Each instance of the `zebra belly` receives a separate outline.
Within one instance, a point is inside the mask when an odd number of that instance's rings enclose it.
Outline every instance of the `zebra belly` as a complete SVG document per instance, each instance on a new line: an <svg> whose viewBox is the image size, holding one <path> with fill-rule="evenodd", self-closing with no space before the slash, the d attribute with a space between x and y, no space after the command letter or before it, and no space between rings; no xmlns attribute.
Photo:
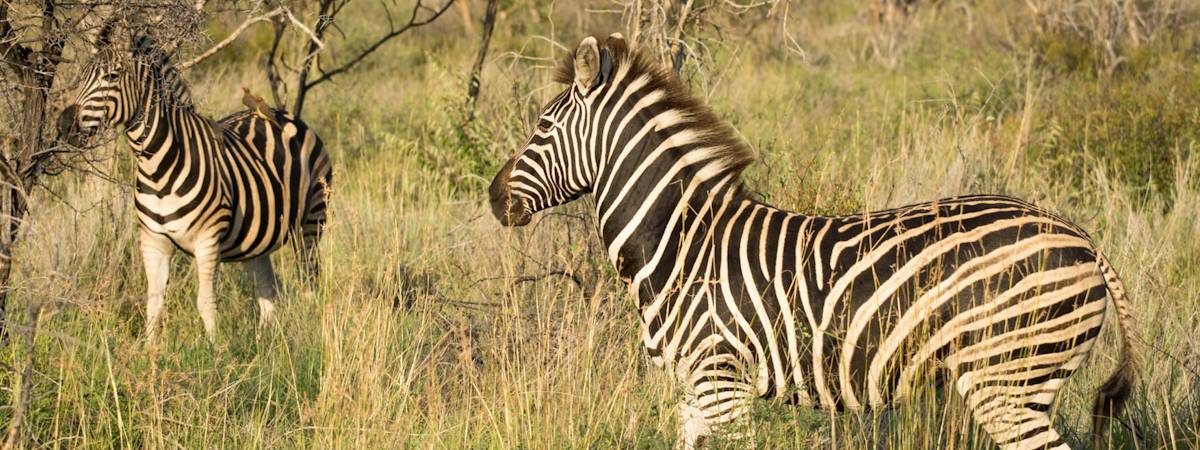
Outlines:
<svg viewBox="0 0 1200 450"><path fill-rule="evenodd" d="M187 207L193 200L183 197L171 196L160 197L152 194L138 193L135 197L135 204L139 221L142 227L149 232L167 237L181 250L190 255L194 254L198 244L210 235L198 231L195 225L200 222L205 214L203 208L191 208Z"/></svg>
<svg viewBox="0 0 1200 450"><path fill-rule="evenodd" d="M229 181L223 203L228 205L231 212L227 226L221 240L221 259L226 260L243 260L270 253L285 243L288 238L288 231L295 227L304 206L302 193L279 172L278 168L268 163L266 159L247 158L247 160L231 160L225 176Z"/></svg>
<svg viewBox="0 0 1200 450"><path fill-rule="evenodd" d="M287 232L292 224L289 214L277 208L252 208L257 202L247 202L244 207L232 208L227 201L206 205L202 202L198 207L187 207L191 200L183 197L171 196L160 197L150 194L138 194L135 199L140 223L147 231L167 237L181 250L193 256L199 245L208 239L216 239L219 251L219 258L223 261L235 261L248 259L270 253L284 244L289 236Z"/></svg>
<svg viewBox="0 0 1200 450"><path fill-rule="evenodd" d="M658 324L663 330L657 347L646 346L652 357L675 370L682 381L704 353L723 352L734 353L743 364L738 369L756 386L758 395L785 399L800 405L814 405L832 409L888 408L925 387L935 388L956 377L1001 367L1033 373L1066 367L1088 350L1102 323L1108 293L1092 252L1073 238L1044 245L1026 240L1039 233L1030 232L984 240L984 247L1001 250L981 252L964 245L926 264L926 269L908 275L895 269L928 246L921 244L905 250L907 255L884 259L878 269L852 281L842 297L830 299L830 282L808 285L807 300L793 289L782 303L771 289L716 291L704 290L687 292L695 298L680 303L698 307ZM818 324L825 313L834 319L810 334L809 313ZM732 286L745 286L743 274L730 274ZM783 306L788 304L795 327L787 328ZM688 335L679 346L671 345L672 337ZM886 283L896 273L900 283Z"/></svg>
<svg viewBox="0 0 1200 450"><path fill-rule="evenodd" d="M289 230L292 224L291 215L280 209L280 205L248 205L236 207L229 221L230 225L225 231L220 244L222 260L234 261L252 258L273 252L285 243L289 237ZM254 208L249 206L259 206Z"/></svg>
<svg viewBox="0 0 1200 450"><path fill-rule="evenodd" d="M1024 273L1011 279L994 279L969 286L948 297L943 306L923 312L922 296L898 296L891 299L894 310L877 314L877 318L852 339L846 329L857 305L851 303L846 322L836 322L816 344L825 348L819 365L809 352L812 336L802 341L797 360L780 351L782 359L777 366L768 349L755 347L745 334L737 334L737 321L722 311L717 316L703 314L721 323L706 324L696 343L703 342L705 336L715 337L709 346L685 346L668 359L656 355L651 359L675 373L679 381L691 378L692 363L702 358L702 353L725 352L736 354L745 364L738 368L757 388L759 397L780 399L799 406L836 410L886 409L926 391L942 388L960 376L984 377L995 368L1007 366L1015 382L1052 374L1089 350L1100 329L1105 310L1107 291L1094 263L1088 262L1077 265ZM789 340L782 326L775 326L775 341L781 345ZM824 370L824 379L813 377L817 370ZM847 354L841 352L848 344L852 350ZM653 355L663 349L647 349ZM759 342L766 342L765 335L760 335Z"/></svg>
<svg viewBox="0 0 1200 450"><path fill-rule="evenodd" d="M644 345L653 362L673 371L682 383L698 390L729 381L744 393L837 410L889 407L920 392L917 387L953 384L959 389L1059 382L1082 362L1095 341L1107 307L1107 289L1089 238L1072 225L1017 201L999 197L974 197L946 200L865 215L830 218L793 217L758 207L744 207L717 221L711 240L677 259L685 265L656 267L641 285L630 287L639 299Z"/></svg>

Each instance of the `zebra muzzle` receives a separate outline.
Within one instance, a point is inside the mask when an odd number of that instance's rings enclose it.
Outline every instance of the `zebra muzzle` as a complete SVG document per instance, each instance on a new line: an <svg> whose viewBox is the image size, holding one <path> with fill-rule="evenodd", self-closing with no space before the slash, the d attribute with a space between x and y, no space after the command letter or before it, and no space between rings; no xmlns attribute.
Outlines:
<svg viewBox="0 0 1200 450"><path fill-rule="evenodd" d="M531 214L525 202L519 197L513 196L508 184L510 174L514 165L515 159L509 161L497 174L489 187L489 200L493 214L503 226L524 226L530 222Z"/></svg>
<svg viewBox="0 0 1200 450"><path fill-rule="evenodd" d="M70 105L61 112L57 122L58 134L58 138L76 147L86 147L90 133L85 133L80 130L77 105Z"/></svg>

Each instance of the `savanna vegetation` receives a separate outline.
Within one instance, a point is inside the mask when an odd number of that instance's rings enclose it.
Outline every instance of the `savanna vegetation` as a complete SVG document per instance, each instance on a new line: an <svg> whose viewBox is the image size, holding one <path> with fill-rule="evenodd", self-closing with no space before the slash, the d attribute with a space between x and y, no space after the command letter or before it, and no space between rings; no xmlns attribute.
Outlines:
<svg viewBox="0 0 1200 450"><path fill-rule="evenodd" d="M219 329L215 345L206 340L195 306L191 259L177 254L159 341L143 338L145 284L132 205L133 159L124 140L62 156L62 167L29 187L28 209L13 247L5 346L0 349L0 424L16 447L667 448L675 444L677 386L641 353L635 304L602 256L587 199L540 215L525 229L501 229L488 209L485 188L500 164L523 143L541 104L558 92L552 68L583 36L621 31L662 53L698 95L735 126L761 160L747 171L746 185L764 200L798 211L838 215L963 193L1004 192L1055 210L1088 229L1125 279L1139 322L1135 345L1145 357L1142 375L1126 413L1106 436L1112 448L1192 448L1200 445L1200 158L1200 4L1193 0L1026 0L685 2L691 11L660 10L650 1L499 1L476 102L467 96L487 2L466 3L384 44L358 64L308 92L302 117L321 135L336 164L330 223L321 247L324 270L316 288L299 288L294 255L285 249L274 256L285 287L275 325L258 329L253 285L235 263L223 265L218 279ZM887 413L830 413L761 401L753 414L754 443L765 448L992 448L988 439L972 427L956 397L931 390ZM266 56L272 54L276 28L268 21L251 24L236 40L184 72L203 111L217 118L242 107L242 85L271 100ZM346 61L389 30L388 13L406 21L411 1L348 2L329 26L314 74ZM1095 390L1116 364L1116 327L1106 327L1103 341L1064 391L1055 410L1059 431L1081 449L1090 445L1090 408ZM175 61L190 60L271 4L209 5L176 51ZM306 53L310 36L285 21L278 71L290 80ZM66 95L86 54L86 40L71 36L53 93ZM320 11L318 3L296 2L289 11L311 27ZM18 128L5 126L0 147L17 149ZM275 89L290 108L298 89ZM19 84L3 86L11 110ZM745 447L747 443L715 440L713 447Z"/></svg>

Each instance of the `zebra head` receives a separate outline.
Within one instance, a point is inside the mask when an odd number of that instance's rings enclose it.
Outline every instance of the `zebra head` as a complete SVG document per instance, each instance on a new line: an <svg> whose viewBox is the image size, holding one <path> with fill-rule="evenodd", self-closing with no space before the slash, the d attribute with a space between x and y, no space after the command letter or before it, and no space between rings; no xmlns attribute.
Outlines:
<svg viewBox="0 0 1200 450"><path fill-rule="evenodd" d="M176 69L168 63L168 55L156 46L151 38L143 36L132 39L129 51L121 51L107 45L96 51L81 72L78 95L74 101L66 107L59 117L58 126L60 135L73 145L84 146L102 129L120 124L128 125L141 119L151 101L160 98L171 98L175 105L190 106L190 96ZM155 94L160 92L166 92L165 96Z"/></svg>
<svg viewBox="0 0 1200 450"><path fill-rule="evenodd" d="M489 187L489 198L493 213L503 226L522 226L528 224L533 213L571 201L592 191L604 149L597 140L600 134L595 132L599 106L613 76L615 55L627 52L626 42L619 34L613 34L602 43L594 37L584 38L571 57L565 58L555 79L569 86L544 107L537 121L536 126L523 149L505 163Z"/></svg>

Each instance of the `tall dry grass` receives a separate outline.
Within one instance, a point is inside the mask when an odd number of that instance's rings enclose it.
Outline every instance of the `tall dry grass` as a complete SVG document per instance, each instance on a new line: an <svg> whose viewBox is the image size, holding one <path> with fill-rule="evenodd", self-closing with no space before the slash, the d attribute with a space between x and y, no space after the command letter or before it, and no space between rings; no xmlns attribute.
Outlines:
<svg viewBox="0 0 1200 450"><path fill-rule="evenodd" d="M498 23L476 123L461 125L472 39L462 39L462 27L451 18L388 48L360 71L314 93L305 112L335 158L336 170L330 227L321 248L325 271L316 290L287 289L279 303L279 325L257 330L252 286L236 264L223 265L219 277L219 338L216 346L207 343L193 306L195 288L190 259L175 260L161 341L149 344L141 336L145 292L129 186L87 176L63 175L38 198L40 207L27 225L15 288L17 304L47 304L39 323L28 444L46 447L277 447L664 448L674 445L678 386L642 357L635 306L598 249L587 199L543 215L525 229L500 229L485 206L484 189L493 170L524 140L531 114L556 91L546 70L563 51L538 35L571 47L585 32L608 33L622 20L574 3L542 5L516 3ZM1200 68L1196 55L1180 48L1197 41L1196 33L1141 45L1158 51L1110 77L1087 68L1071 71L1020 26L1028 11L998 2L951 2L913 14L894 64L861 51L876 31L854 2L790 4L788 30L805 55L777 46L779 26L762 26L712 48L712 59L691 70L706 74L696 92L734 124L763 160L747 173L748 186L768 201L797 210L834 215L963 193L998 192L1016 195L1061 212L1087 229L1122 274L1139 318L1137 345L1147 362L1128 414L1144 434L1140 440L1118 428L1113 448L1190 448L1200 441L1200 243L1200 145L1178 129L1128 131L1078 92L1176 90L1155 107L1183 118L1159 123L1199 124L1191 98L1200 88L1170 75ZM929 389L887 414L819 412L765 402L754 405L755 443L763 447L991 448L988 440L972 427L953 395ZM239 85L266 92L257 61L266 39L254 34L240 42L238 54L209 62L187 74L204 108L216 115L239 108ZM1059 428L1072 443L1090 443L1088 410L1096 388L1115 365L1117 335L1109 329L1086 367L1072 379L1055 410ZM1094 151L1135 141L1152 132L1178 137L1148 161L1166 161L1169 180L1122 170L1125 155ZM129 154L119 145L102 168L130 184ZM360 6L343 25L349 34L370 29L371 6ZM295 258L285 249L275 259L284 284L296 286ZM0 373L0 403L9 405L17 377ZM14 367L25 355L22 345L0 351L0 363ZM715 440L714 447L744 447L746 443ZM525 20L535 6L541 21Z"/></svg>

